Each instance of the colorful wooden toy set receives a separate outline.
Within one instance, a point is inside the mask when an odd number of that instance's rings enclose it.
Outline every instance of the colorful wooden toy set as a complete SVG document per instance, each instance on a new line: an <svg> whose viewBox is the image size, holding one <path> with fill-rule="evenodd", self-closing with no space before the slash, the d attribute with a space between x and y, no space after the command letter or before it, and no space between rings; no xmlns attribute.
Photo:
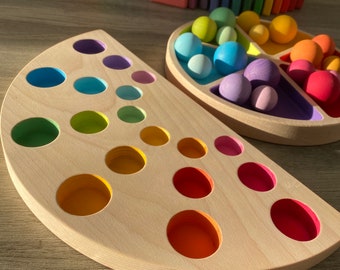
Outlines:
<svg viewBox="0 0 340 270"><path fill-rule="evenodd" d="M196 8L207 9L211 11L219 7L225 7L229 8L237 15L247 10L252 10L259 14L267 16L274 14L285 13L297 9L301 9L305 0L150 0L153 2L159 3L182 8Z"/></svg>
<svg viewBox="0 0 340 270"><path fill-rule="evenodd" d="M48 49L34 59L21 70L8 89L1 110L1 137L4 154L9 173L18 192L30 209L45 226L66 243L97 262L117 270L145 269L150 270L170 269L187 270L210 269L218 270L233 269L270 269L309 268L324 259L340 246L340 213L184 93L160 75L101 29L70 38ZM284 72L278 72L280 81L270 78L289 94L289 101L299 99L292 114L300 121L308 116L310 124L303 127L309 131L315 129L313 123L323 123L326 117L322 110L306 101L290 84ZM174 43L183 32L189 32L192 22L177 30L170 39L167 54L167 66L178 78L197 90L202 86L187 75L176 55ZM200 94L219 103L223 99L215 93L214 87L208 87ZM235 105L230 109L240 114L245 110L250 115L267 115ZM245 44L261 59L262 49L248 40ZM271 123L280 129L290 121L281 116ZM246 58L248 66L252 64L239 45L234 43L232 50ZM247 38L237 29L238 40ZM223 51L217 58L225 65ZM334 119L332 128L338 127L338 119ZM207 51L214 51L215 47L206 45ZM193 49L202 44L193 42ZM260 67L273 62L268 61Z"/></svg>
<svg viewBox="0 0 340 270"><path fill-rule="evenodd" d="M339 81L340 59L333 40L330 36L321 34L314 37L299 30L296 20L287 15L280 15L269 21L263 21L254 11L245 11L237 17L229 8L220 7L211 12L209 16L202 16L176 29L169 39L166 58L166 71L168 79L174 83L230 127L239 133L246 136L277 143L301 145L315 145L340 140L340 85Z"/></svg>

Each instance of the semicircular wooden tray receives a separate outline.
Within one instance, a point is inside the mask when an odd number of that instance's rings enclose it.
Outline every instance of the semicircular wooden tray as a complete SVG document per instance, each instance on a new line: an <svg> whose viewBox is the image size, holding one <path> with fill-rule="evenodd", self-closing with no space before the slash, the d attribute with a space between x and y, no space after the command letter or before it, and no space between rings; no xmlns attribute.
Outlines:
<svg viewBox="0 0 340 270"><path fill-rule="evenodd" d="M276 164L139 59L102 30L96 30L66 40L46 50L21 70L8 89L1 109L1 137L5 159L12 180L21 197L40 221L58 237L83 254L104 265L119 270L146 269L170 269L187 270L210 269L243 269L308 268L324 259L340 246L340 213Z"/></svg>
<svg viewBox="0 0 340 270"><path fill-rule="evenodd" d="M173 83L220 120L225 123L239 134L264 141L281 144L294 145L317 145L329 143L340 140L340 109L340 99L331 107L326 109L322 108L299 87L287 74L285 70L289 64L289 53L294 44L300 40L313 38L310 34L300 31L292 41L286 44L277 44L270 40L263 45L257 45L238 25L234 26L238 36L236 40L246 48L249 58L269 58L278 66L281 72L281 81L276 89L279 99L278 103L273 110L264 113L253 109L249 103L241 106L223 99L219 94L218 87L224 76L220 74L214 68L208 77L200 80L195 79L188 75L186 63L178 59L174 48L174 44L179 35L190 30L193 22L188 22L175 30L169 38L166 51L166 77ZM216 45L203 43L203 53L212 59ZM269 22L265 20L260 20L263 24L268 26Z"/></svg>

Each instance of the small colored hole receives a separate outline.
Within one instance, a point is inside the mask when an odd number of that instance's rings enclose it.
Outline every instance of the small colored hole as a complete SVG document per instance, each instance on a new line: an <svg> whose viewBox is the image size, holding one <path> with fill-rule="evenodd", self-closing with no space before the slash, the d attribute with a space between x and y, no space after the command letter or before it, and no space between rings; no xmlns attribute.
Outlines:
<svg viewBox="0 0 340 270"><path fill-rule="evenodd" d="M97 133L105 129L108 125L109 120L108 119L104 114L99 112L93 111L83 111L74 115L71 119L70 123L72 127L72 128L81 133L83 133L88 134Z"/></svg>
<svg viewBox="0 0 340 270"><path fill-rule="evenodd" d="M77 51L84 54L97 54L102 52L106 49L106 45L102 42L98 40L88 39L84 39L78 41L73 44L73 48Z"/></svg>
<svg viewBox="0 0 340 270"><path fill-rule="evenodd" d="M144 120L146 116L146 113L141 109L137 107L133 106L126 106L121 108L120 108L117 113L118 116L120 120L121 120L128 123L136 123L140 122Z"/></svg>
<svg viewBox="0 0 340 270"><path fill-rule="evenodd" d="M128 58L123 56L117 55L112 55L104 58L103 62L106 67L117 70L121 70L129 68L132 64L132 61Z"/></svg>
<svg viewBox="0 0 340 270"><path fill-rule="evenodd" d="M150 126L143 129L140 134L141 139L146 143L150 145L157 146L163 145L167 143L169 140L170 136L168 132L164 129L160 127L154 126Z"/></svg>
<svg viewBox="0 0 340 270"><path fill-rule="evenodd" d="M217 150L226 155L231 156L236 156L241 154L244 150L244 148L242 142L235 138L233 138L229 136L221 136L215 139L215 146Z"/></svg>
<svg viewBox="0 0 340 270"><path fill-rule="evenodd" d="M132 74L132 79L137 82L144 84L147 84L152 83L156 80L156 76L153 74L149 72L145 71L137 71Z"/></svg>
<svg viewBox="0 0 340 270"><path fill-rule="evenodd" d="M89 174L79 174L71 177L65 180L60 186L57 191L57 202L62 209L66 212L73 215L82 216L90 215L96 213L100 211L108 204L110 200L112 195L112 191L110 186L108 182L104 179L98 176Z"/></svg>
<svg viewBox="0 0 340 270"><path fill-rule="evenodd" d="M170 219L167 228L167 234L168 240L174 249L179 253L189 258L200 259L208 257L215 253L221 244L222 240L222 235L218 225L209 215L200 211L190 210L186 210L178 213Z"/></svg>
<svg viewBox="0 0 340 270"><path fill-rule="evenodd" d="M199 139L195 138L188 137L183 139L179 141L177 147L180 153L187 157L192 158L200 158L204 156L207 152L207 147L204 142Z"/></svg>
<svg viewBox="0 0 340 270"><path fill-rule="evenodd" d="M144 153L139 149L135 147L129 146L119 146L109 151L106 155L105 161L107 166L113 171L120 174L132 174L137 172L144 168L146 164L146 157Z"/></svg>
<svg viewBox="0 0 340 270"><path fill-rule="evenodd" d="M61 84L65 81L66 77L66 75L61 69L50 67L41 67L43 68L38 68L29 72L26 78L27 82L36 87L45 88L53 87L57 86Z"/></svg>
<svg viewBox="0 0 340 270"><path fill-rule="evenodd" d="M22 121L15 125L12 130L11 133L12 138L17 144L28 147L37 147L45 145L50 143L56 139L59 134L59 127L54 121L43 118L37 117L35 118L29 118Z"/></svg>
<svg viewBox="0 0 340 270"><path fill-rule="evenodd" d="M306 205L299 201L291 199L281 199L273 204L271 208L271 217L273 222L277 228L279 230L285 235L295 240L300 241L309 241L315 239L318 235L320 231L320 222L318 218L314 212Z"/></svg>
<svg viewBox="0 0 340 270"><path fill-rule="evenodd" d="M129 85L125 85L118 87L116 91L117 96L125 100L134 100L139 99L142 95L142 90L139 89L139 88Z"/></svg>
<svg viewBox="0 0 340 270"><path fill-rule="evenodd" d="M204 171L200 169L191 167L186 167L181 169L176 172L173 178L173 182L176 189L183 195L190 198L201 198L205 197L211 193L213 188L213 181L209 175Z"/></svg>
<svg viewBox="0 0 340 270"><path fill-rule="evenodd" d="M251 189L255 191L264 192L273 189L276 184L276 178L273 172L265 166L261 164L252 162L248 162L241 165L238 170L238 176L241 182L246 186Z"/></svg>
<svg viewBox="0 0 340 270"><path fill-rule="evenodd" d="M107 87L107 83L103 80L99 78L93 77L82 77L75 81L74 86L75 89L79 92L85 94L90 94L88 95L94 94L98 94L104 91Z"/></svg>

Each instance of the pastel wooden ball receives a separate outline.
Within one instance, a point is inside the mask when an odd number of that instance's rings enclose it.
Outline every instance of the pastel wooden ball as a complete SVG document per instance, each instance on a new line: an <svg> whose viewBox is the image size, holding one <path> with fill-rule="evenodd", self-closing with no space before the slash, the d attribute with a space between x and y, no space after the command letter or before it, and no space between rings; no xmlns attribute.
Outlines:
<svg viewBox="0 0 340 270"><path fill-rule="evenodd" d="M188 33L184 33L177 37L174 44L174 49L177 57L181 60L187 62L193 55L202 53L203 47L201 40L197 37L197 36L190 32L186 32Z"/></svg>
<svg viewBox="0 0 340 270"><path fill-rule="evenodd" d="M251 28L255 25L261 24L260 23L260 17L256 12L249 10L245 11L243 11L238 17L236 21L237 23L241 28L243 30L247 33L248 33Z"/></svg>
<svg viewBox="0 0 340 270"><path fill-rule="evenodd" d="M249 31L249 35L257 44L262 45L266 43L269 39L269 31L267 27L265 25L261 24L256 24L258 25L254 25Z"/></svg>
<svg viewBox="0 0 340 270"><path fill-rule="evenodd" d="M336 45L332 37L326 34L320 34L311 39L315 42L321 47L324 57L326 57L334 54Z"/></svg>
<svg viewBox="0 0 340 270"><path fill-rule="evenodd" d="M314 72L310 75L306 81L304 88L307 94L311 96L315 101L321 105L328 105L333 103L339 98L340 94L340 84L338 78L329 71L319 70Z"/></svg>
<svg viewBox="0 0 340 270"><path fill-rule="evenodd" d="M264 58L260 58L253 61L247 65L244 71L244 75L251 83L253 88L256 88L257 86L264 85L268 85L274 87L274 88L279 84L281 76L279 69L276 65L275 63L268 59Z"/></svg>
<svg viewBox="0 0 340 270"><path fill-rule="evenodd" d="M296 22L291 16L285 15L279 15L272 20L269 26L270 38L275 42L280 44L284 44L288 43L293 40L296 36L298 31L298 27Z"/></svg>
<svg viewBox="0 0 340 270"><path fill-rule="evenodd" d="M249 98L252 90L251 85L248 79L244 77L241 73L234 73L229 75L228 75L223 78L219 86L219 92L222 97L232 102L240 105L245 103Z"/></svg>
<svg viewBox="0 0 340 270"><path fill-rule="evenodd" d="M212 63L210 59L206 55L202 54L199 54L192 56L188 62L187 67L188 65L188 72L190 76L196 79L203 79L207 77L211 73L212 67Z"/></svg>
<svg viewBox="0 0 340 270"><path fill-rule="evenodd" d="M315 71L315 69L312 63L304 59L299 59L290 63L290 64L287 69L287 73L299 86L303 87L305 81L309 76L309 75Z"/></svg>
<svg viewBox="0 0 340 270"><path fill-rule="evenodd" d="M290 53L290 57L291 61L294 61L300 59L308 60L310 62L315 66L313 67L319 68L321 64L323 57L323 55L321 47L314 41L309 39L305 39L298 42L293 46Z"/></svg>
<svg viewBox="0 0 340 270"><path fill-rule="evenodd" d="M217 25L215 21L209 17L207 16L201 16L197 18L196 18L193 23L191 28L191 32L197 36L204 42L208 42L212 41L215 37L217 30Z"/></svg>
<svg viewBox="0 0 340 270"><path fill-rule="evenodd" d="M216 35L216 40L217 44L221 45L222 44L228 41L236 41L237 39L237 33L234 27L228 26L224 26L220 28L219 28Z"/></svg>
<svg viewBox="0 0 340 270"><path fill-rule="evenodd" d="M340 72L340 57L333 55L332 55L325 58L324 59L322 63L322 69L327 70L333 70L337 72Z"/></svg>
<svg viewBox="0 0 340 270"><path fill-rule="evenodd" d="M225 26L228 26L235 27L236 22L236 18L234 12L230 9L226 7L219 7L213 10L212 10L209 16L212 19L216 22L218 28Z"/></svg>
<svg viewBox="0 0 340 270"><path fill-rule="evenodd" d="M272 110L277 104L278 102L278 95L276 91L273 87L266 85L260 85L254 89L251 95L251 103L254 108L254 109L265 112Z"/></svg>
<svg viewBox="0 0 340 270"><path fill-rule="evenodd" d="M233 41L228 41L218 46L214 53L213 62L216 69L221 75L227 75L238 71L242 69L246 66L248 59L246 52L243 46L237 42Z"/></svg>

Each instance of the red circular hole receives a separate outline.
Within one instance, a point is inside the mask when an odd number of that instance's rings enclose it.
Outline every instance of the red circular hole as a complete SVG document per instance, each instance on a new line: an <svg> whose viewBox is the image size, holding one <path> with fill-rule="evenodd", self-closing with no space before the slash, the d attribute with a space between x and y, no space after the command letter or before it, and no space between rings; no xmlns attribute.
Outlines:
<svg viewBox="0 0 340 270"><path fill-rule="evenodd" d="M320 231L320 222L318 218L314 212L306 205L299 201L291 199L281 199L273 204L271 208L271 217L273 222L278 229L285 235L295 240L300 241L308 241L312 240L317 237Z"/></svg>
<svg viewBox="0 0 340 270"><path fill-rule="evenodd" d="M238 176L240 180L244 185L253 190L262 192L272 190L276 184L276 178L274 174L270 169L265 166L261 164L252 162L248 162L241 165L238 170Z"/></svg>
<svg viewBox="0 0 340 270"><path fill-rule="evenodd" d="M210 194L212 190L213 186L213 181L209 175L204 171L200 169L191 167L186 167L181 169L176 172L173 178L173 182L176 189L182 194L190 198L202 198Z"/></svg>

